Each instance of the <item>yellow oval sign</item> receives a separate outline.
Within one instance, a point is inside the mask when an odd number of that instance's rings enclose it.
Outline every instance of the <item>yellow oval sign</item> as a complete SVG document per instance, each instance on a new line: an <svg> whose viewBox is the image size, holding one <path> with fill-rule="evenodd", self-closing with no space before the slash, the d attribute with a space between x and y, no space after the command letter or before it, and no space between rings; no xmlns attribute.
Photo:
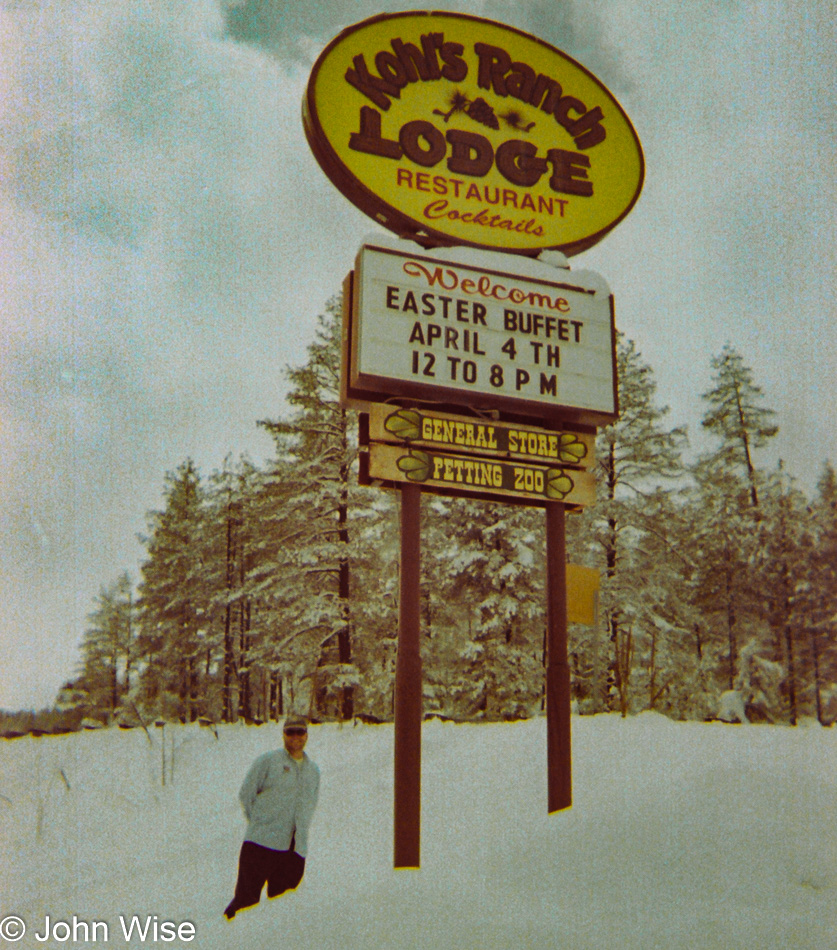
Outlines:
<svg viewBox="0 0 837 950"><path fill-rule="evenodd" d="M314 65L303 106L304 129L316 158L334 184L365 213L401 236L445 244L465 244L526 254L555 247L570 255L594 245L630 211L638 198L645 172L640 142L625 112L607 89L579 63L543 41L505 25L463 14L411 12L374 17L348 28L331 42Z"/></svg>

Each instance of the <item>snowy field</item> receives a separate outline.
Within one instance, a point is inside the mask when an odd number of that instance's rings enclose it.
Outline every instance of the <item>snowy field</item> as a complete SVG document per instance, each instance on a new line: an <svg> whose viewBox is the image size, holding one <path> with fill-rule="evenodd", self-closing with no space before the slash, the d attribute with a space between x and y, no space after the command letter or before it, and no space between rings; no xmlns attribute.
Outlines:
<svg viewBox="0 0 837 950"><path fill-rule="evenodd" d="M307 750L322 768L323 783L305 878L298 891L224 921L222 911L231 896L244 822L235 796L254 756L282 742L280 727L228 726L214 732L194 726L166 727L166 785L162 786L162 732L110 730L0 742L0 919L15 915L27 923L26 936L14 943L0 939L0 948L92 946L264 950L517 950L521 948L644 950L835 950L837 946L837 729L738 726L671 722L652 713L623 721L615 715L573 719L574 808L546 815L545 720L498 725L425 724L423 736L422 869L396 872L392 869L392 726L312 726ZM157 939L123 939L120 916L158 923ZM76 915L78 939L41 941L45 917L71 925ZM162 921L193 924L195 939L163 940Z"/></svg>

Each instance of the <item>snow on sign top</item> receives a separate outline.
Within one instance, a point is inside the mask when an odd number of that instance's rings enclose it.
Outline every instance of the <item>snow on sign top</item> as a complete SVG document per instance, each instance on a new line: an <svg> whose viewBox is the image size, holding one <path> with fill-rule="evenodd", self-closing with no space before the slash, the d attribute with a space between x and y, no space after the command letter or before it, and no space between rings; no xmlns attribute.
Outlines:
<svg viewBox="0 0 837 950"><path fill-rule="evenodd" d="M376 16L346 29L327 46L314 65L303 104L303 123L313 153L332 182L362 211L397 234L440 244L463 244L527 254L552 247L573 255L595 244L631 210L643 185L644 163L640 142L627 116L612 94L578 62L541 40L510 27L480 18L456 13L409 12Z"/></svg>

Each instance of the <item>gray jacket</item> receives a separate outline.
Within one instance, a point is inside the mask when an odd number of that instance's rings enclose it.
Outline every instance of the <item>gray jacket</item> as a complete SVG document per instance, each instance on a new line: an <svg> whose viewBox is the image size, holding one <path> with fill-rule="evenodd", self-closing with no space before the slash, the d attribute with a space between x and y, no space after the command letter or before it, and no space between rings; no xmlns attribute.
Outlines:
<svg viewBox="0 0 837 950"><path fill-rule="evenodd" d="M248 823L245 840L276 850L289 850L293 838L294 850L304 858L307 852L309 827L318 799L320 776L318 767L304 752L302 762L297 762L282 748L264 754L257 759L249 770L239 794Z"/></svg>

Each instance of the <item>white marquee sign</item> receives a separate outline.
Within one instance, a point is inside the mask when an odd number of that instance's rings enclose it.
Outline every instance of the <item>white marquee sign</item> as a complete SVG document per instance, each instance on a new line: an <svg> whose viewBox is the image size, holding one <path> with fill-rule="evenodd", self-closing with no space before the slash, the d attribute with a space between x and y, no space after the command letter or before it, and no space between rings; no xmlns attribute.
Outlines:
<svg viewBox="0 0 837 950"><path fill-rule="evenodd" d="M574 283L572 273L544 267L553 281L386 247L366 245L360 251L354 276L348 395L354 390L500 409L590 425L608 424L617 414L614 360L615 334L611 294Z"/></svg>

